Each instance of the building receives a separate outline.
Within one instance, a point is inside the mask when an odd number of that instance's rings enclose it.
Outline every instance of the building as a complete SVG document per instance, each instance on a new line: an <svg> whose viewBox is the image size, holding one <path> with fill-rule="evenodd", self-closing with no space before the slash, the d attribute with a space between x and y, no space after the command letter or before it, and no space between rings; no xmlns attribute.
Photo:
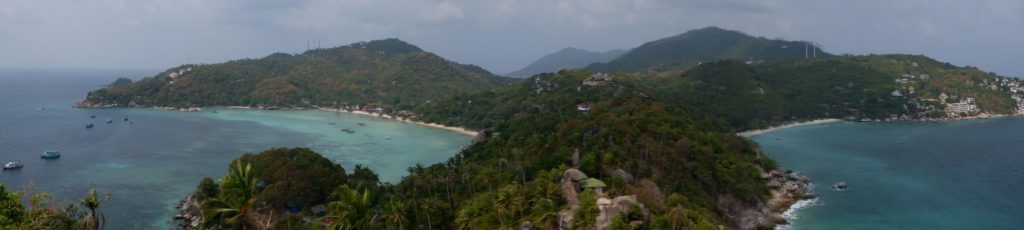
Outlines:
<svg viewBox="0 0 1024 230"><path fill-rule="evenodd" d="M603 195L603 188L607 186L604 182L598 179L594 178L589 178L583 180L579 182L580 187L584 189L594 189L595 192L599 195Z"/></svg>
<svg viewBox="0 0 1024 230"><path fill-rule="evenodd" d="M584 102L582 103L581 103L576 106L578 111L585 113L589 111L590 110L590 106L588 103Z"/></svg>
<svg viewBox="0 0 1024 230"><path fill-rule="evenodd" d="M945 109L946 113L950 116L958 116L962 114L971 114L976 113L980 111L977 107L975 103L976 102L974 98L966 98L956 103L950 103L946 104L946 108Z"/></svg>
<svg viewBox="0 0 1024 230"><path fill-rule="evenodd" d="M596 73L583 80L582 84L584 85L593 86L603 86L612 85L613 83L613 78L609 75L606 73Z"/></svg>

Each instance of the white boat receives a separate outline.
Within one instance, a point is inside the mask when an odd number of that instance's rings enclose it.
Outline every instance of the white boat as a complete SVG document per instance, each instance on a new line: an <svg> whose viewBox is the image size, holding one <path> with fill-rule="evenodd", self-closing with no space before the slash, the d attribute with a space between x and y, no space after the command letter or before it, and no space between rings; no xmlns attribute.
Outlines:
<svg viewBox="0 0 1024 230"><path fill-rule="evenodd" d="M3 167L4 170L11 169L18 169L23 167L24 165L21 163L17 161L11 161L4 164Z"/></svg>

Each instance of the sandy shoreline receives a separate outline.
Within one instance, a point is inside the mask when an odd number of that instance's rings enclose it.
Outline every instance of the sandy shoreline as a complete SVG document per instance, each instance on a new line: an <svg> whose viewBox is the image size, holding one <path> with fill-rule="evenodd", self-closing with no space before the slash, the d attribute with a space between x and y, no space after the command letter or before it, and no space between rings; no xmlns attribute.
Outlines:
<svg viewBox="0 0 1024 230"><path fill-rule="evenodd" d="M415 121L405 119L405 120L390 116L391 115L378 115L358 110L348 111L340 109L324 108L317 108L321 111L347 113L382 118L390 119L401 122L429 127L451 131L466 135L473 137L477 136L478 132L464 128L460 127L445 126L440 124Z"/></svg>
<svg viewBox="0 0 1024 230"><path fill-rule="evenodd" d="M783 125L771 127L763 129L745 131L736 133L736 135L744 137L751 137L781 129L796 127L801 126L823 124L841 122L845 120L830 118L828 119L819 119L808 121L791 123Z"/></svg>

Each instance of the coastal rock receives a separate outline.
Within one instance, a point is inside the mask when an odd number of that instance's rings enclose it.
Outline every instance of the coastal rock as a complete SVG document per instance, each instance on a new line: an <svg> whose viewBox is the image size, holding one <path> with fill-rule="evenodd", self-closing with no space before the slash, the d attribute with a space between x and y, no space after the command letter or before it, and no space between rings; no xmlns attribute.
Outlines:
<svg viewBox="0 0 1024 230"><path fill-rule="evenodd" d="M177 229L187 229L185 230L199 229L202 222L202 217L201 212L198 201L194 195L190 195L183 200L177 205L179 212L172 218L177 226Z"/></svg>
<svg viewBox="0 0 1024 230"><path fill-rule="evenodd" d="M718 206L732 222L735 227L741 229L771 229L778 225L788 224L788 221L781 217L782 213L799 200L813 199L817 197L808 193L810 188L809 185L810 181L808 178L790 170L783 171L774 170L762 173L762 177L767 176L765 183L771 190L771 197L767 202L757 203L752 205L737 199L731 196L723 196L718 198Z"/></svg>

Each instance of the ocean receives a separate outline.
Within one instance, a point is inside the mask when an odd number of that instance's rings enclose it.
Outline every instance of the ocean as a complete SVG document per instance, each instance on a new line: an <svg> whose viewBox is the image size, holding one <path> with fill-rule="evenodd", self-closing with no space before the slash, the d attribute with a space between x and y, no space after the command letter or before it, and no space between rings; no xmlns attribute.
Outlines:
<svg viewBox="0 0 1024 230"><path fill-rule="evenodd" d="M366 116L309 110L264 111L247 109L210 109L194 113L148 109L77 109L70 107L91 91L120 77L153 75L156 71L93 70L16 71L0 71L0 162L22 161L25 168L0 172L0 182L14 191L31 187L34 191L53 193L64 204L75 203L92 188L111 197L100 208L106 217L107 229L171 229L175 204L194 190L199 181L204 177L218 178L224 175L231 160L245 153L254 153L274 147L309 147L341 165L350 173L355 164L365 165L377 172L385 182L398 182L414 164L428 165L445 161L470 142L471 137L453 132ZM42 152L51 149L59 150L63 156L56 160L44 160L39 157ZM354 135L342 132L343 127L355 130ZM91 129L84 128L89 123L96 125ZM104 123L109 118L113 123Z"/></svg>
<svg viewBox="0 0 1024 230"><path fill-rule="evenodd" d="M786 215L792 224L783 228L792 229L1021 229L1024 225L1024 138L1024 118L998 118L994 119L947 122L838 123L787 128L752 137L769 156L778 161L783 168L801 172L814 182L813 192L820 198L811 202L802 202L799 207ZM831 185L843 181L850 187L845 191L835 191Z"/></svg>

